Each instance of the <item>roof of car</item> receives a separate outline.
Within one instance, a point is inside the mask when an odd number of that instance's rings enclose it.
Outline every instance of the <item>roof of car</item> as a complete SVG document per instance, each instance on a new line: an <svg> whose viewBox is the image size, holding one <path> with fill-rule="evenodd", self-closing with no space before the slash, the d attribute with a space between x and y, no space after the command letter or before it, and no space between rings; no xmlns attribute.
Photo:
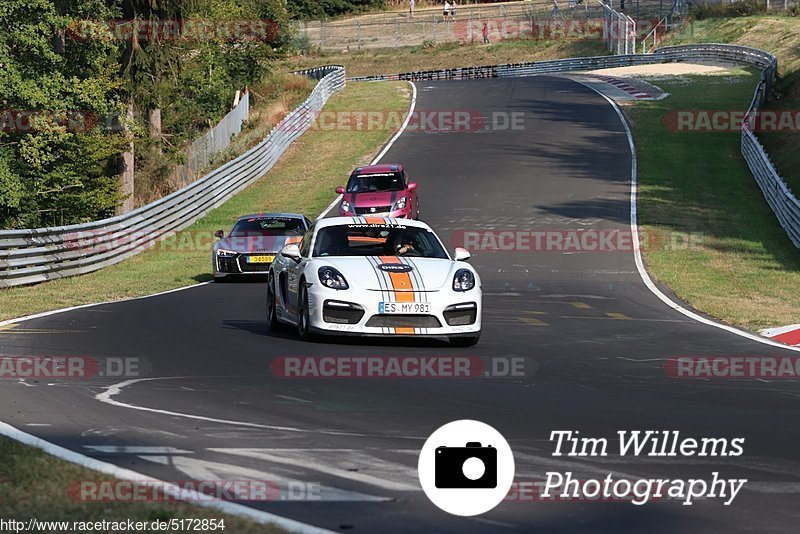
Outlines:
<svg viewBox="0 0 800 534"><path fill-rule="evenodd" d="M305 217L301 214L293 213L260 213L258 214L253 214L241 216L236 220L241 220L261 218L280 217L287 218L291 218L302 219Z"/></svg>
<svg viewBox="0 0 800 534"><path fill-rule="evenodd" d="M317 229L332 226L359 224L381 224L398 225L431 229L426 223L418 220L399 218L377 217L351 217L335 217L318 219L315 223Z"/></svg>
<svg viewBox="0 0 800 534"><path fill-rule="evenodd" d="M376 165L369 165L356 168L353 172L355 174L368 174L377 173L400 172L404 170L403 166L400 164L378 164Z"/></svg>

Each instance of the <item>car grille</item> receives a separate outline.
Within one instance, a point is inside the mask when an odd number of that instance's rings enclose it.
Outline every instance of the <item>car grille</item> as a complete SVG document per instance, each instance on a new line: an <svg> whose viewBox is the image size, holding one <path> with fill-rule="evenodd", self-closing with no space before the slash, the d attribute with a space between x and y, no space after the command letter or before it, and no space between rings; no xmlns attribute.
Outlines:
<svg viewBox="0 0 800 534"><path fill-rule="evenodd" d="M432 315L417 315L395 314L378 314L372 316L366 323L366 327L384 327L407 328L440 328L441 324L437 317Z"/></svg>
<svg viewBox="0 0 800 534"><path fill-rule="evenodd" d="M365 312L360 306L353 304L337 302L333 304L329 301L325 301L323 308L323 320L328 323L345 324L357 324L361 319Z"/></svg>
<svg viewBox="0 0 800 534"><path fill-rule="evenodd" d="M243 272L268 272L272 263L247 263L245 257L240 258L240 264Z"/></svg>
<svg viewBox="0 0 800 534"><path fill-rule="evenodd" d="M453 326L460 326L473 324L476 322L477 314L477 305L474 303L466 303L464 304L454 305L450 306L444 310L443 315L448 325Z"/></svg>
<svg viewBox="0 0 800 534"><path fill-rule="evenodd" d="M221 257L217 256L218 266L218 270L223 273L239 273L241 272L239 268L235 257Z"/></svg>
<svg viewBox="0 0 800 534"><path fill-rule="evenodd" d="M377 213L387 213L391 211L391 206L376 206L374 207L355 207L354 210L357 215L369 215Z"/></svg>

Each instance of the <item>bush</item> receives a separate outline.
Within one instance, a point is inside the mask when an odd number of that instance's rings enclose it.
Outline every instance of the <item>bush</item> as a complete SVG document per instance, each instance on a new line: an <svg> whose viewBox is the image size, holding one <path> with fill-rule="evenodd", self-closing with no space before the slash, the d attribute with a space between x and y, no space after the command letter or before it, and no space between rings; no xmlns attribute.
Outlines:
<svg viewBox="0 0 800 534"><path fill-rule="evenodd" d="M763 13L766 9L766 5L762 4L755 0L739 0L732 3L728 3L723 0L719 2L709 3L704 1L698 2L693 2L688 11L690 20L698 20L718 18L749 16L758 13Z"/></svg>

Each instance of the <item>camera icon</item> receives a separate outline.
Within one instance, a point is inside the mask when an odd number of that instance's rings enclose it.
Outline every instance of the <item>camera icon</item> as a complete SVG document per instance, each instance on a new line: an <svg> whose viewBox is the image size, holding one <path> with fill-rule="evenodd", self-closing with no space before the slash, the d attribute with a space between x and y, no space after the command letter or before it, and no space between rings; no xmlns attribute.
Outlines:
<svg viewBox="0 0 800 534"><path fill-rule="evenodd" d="M433 504L445 512L459 516L476 516L493 509L504 500L513 484L515 468L513 453L507 441L496 429L480 421L464 419L444 424L429 436L420 450L418 461L418 475L422 489Z"/></svg>
<svg viewBox="0 0 800 534"><path fill-rule="evenodd" d="M441 489L497 488L497 450L490 445L483 447L480 442L467 442L465 447L452 447L440 446L435 449L435 460L434 464L435 480L435 487Z"/></svg>

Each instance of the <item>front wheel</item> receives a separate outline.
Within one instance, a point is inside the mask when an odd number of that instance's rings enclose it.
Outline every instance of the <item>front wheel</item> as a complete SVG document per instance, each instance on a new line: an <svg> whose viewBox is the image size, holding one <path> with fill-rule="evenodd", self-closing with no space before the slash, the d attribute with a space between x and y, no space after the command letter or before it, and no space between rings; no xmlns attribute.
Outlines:
<svg viewBox="0 0 800 534"><path fill-rule="evenodd" d="M301 281L298 298L298 309L297 324L298 336L301 340L310 341L314 337L310 329L310 315L307 289L305 285L305 281Z"/></svg>
<svg viewBox="0 0 800 534"><path fill-rule="evenodd" d="M277 307L275 285L274 277L270 274L267 284L267 326L268 330L273 332L279 329L280 325L277 316Z"/></svg>
<svg viewBox="0 0 800 534"><path fill-rule="evenodd" d="M454 336L449 338L450 344L455 347L469 347L473 346L477 344L480 338L480 332L476 335L472 336Z"/></svg>

